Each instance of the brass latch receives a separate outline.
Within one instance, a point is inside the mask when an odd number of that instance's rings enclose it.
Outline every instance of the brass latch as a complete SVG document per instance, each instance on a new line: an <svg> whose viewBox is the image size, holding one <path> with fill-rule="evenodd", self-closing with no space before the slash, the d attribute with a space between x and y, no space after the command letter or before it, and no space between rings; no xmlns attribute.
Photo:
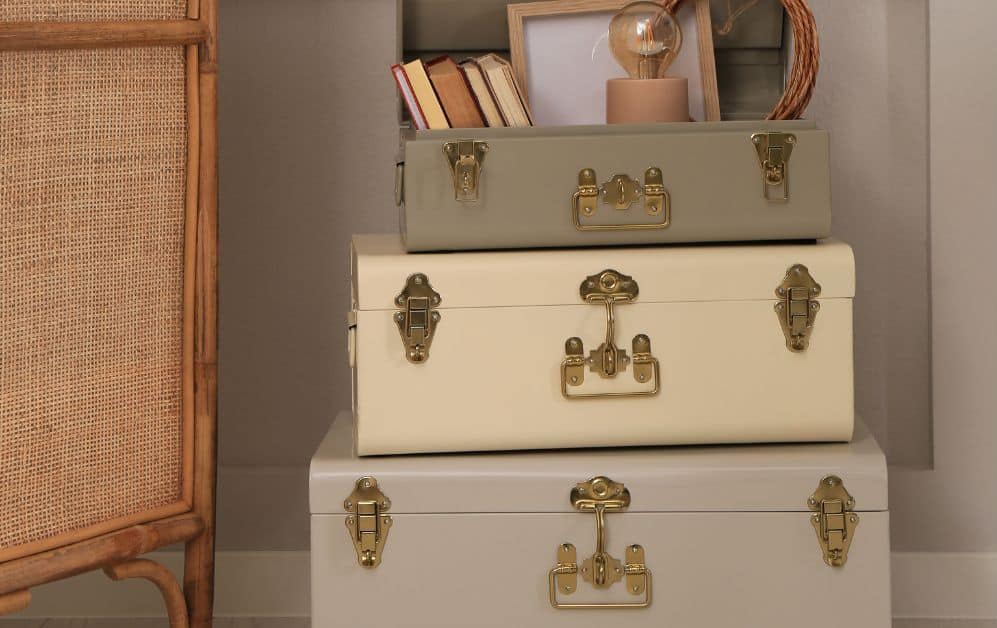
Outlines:
<svg viewBox="0 0 997 628"><path fill-rule="evenodd" d="M478 200L481 171L484 159L489 147L486 142L471 140L447 141L443 146L443 151L448 161L451 170L456 200L462 202L473 202Z"/></svg>
<svg viewBox="0 0 997 628"><path fill-rule="evenodd" d="M820 305L816 299L821 295L821 287L810 274L806 266L797 263L789 268L784 279L775 292L779 300L774 306L785 336L787 348L794 352L802 352L808 348L811 334Z"/></svg>
<svg viewBox="0 0 997 628"><path fill-rule="evenodd" d="M753 133L751 140L755 147L761 169L763 197L767 200L784 202L789 200L789 161L797 139L794 134L777 132ZM781 189L781 195L773 195L773 191Z"/></svg>
<svg viewBox="0 0 997 628"><path fill-rule="evenodd" d="M566 354L561 366L561 386L563 396L569 399L624 396L646 396L658 394L659 386L659 362L652 356L649 336L640 333L632 339L633 359L624 350L615 346L615 307L617 303L630 303L637 299L639 288L634 278L612 270L606 270L598 274L588 277L581 283L580 294L584 303L605 304L607 321L605 342L586 357L582 340L577 337L569 338L564 345ZM639 384L651 384L651 387L631 392L604 392L584 394L571 394L570 388L583 385L586 366L604 379L613 379L620 373L624 372L633 361L633 377Z"/></svg>
<svg viewBox="0 0 997 628"><path fill-rule="evenodd" d="M416 364L425 362L429 357L429 350L441 315L435 309L441 302L441 297L432 287L424 274L418 273L409 277L403 290L395 299L395 303L400 309L394 316L403 344L407 360Z"/></svg>
<svg viewBox="0 0 997 628"><path fill-rule="evenodd" d="M859 517L854 511L855 501L845 488L840 477L830 475L822 479L816 490L808 500L808 506L815 514L811 515L811 523L817 535L825 563L832 567L842 567L846 562L849 549L856 528L859 522Z"/></svg>
<svg viewBox="0 0 997 628"><path fill-rule="evenodd" d="M580 512L593 512L596 517L596 546L595 553L579 565L575 545L565 542L557 549L557 564L549 572L549 597L552 607L560 609L645 608L651 604L652 589L651 572L646 565L644 549L639 545L628 545L623 563L607 553L605 516L606 512L621 512L630 506L630 494L624 485L605 477L596 477L573 487L570 496L571 505ZM582 603L568 604L558 601L558 593L570 595L576 592L579 572L584 580L599 589L606 589L625 578L627 591L632 595L644 596L641 601L624 603Z"/></svg>
<svg viewBox="0 0 997 628"><path fill-rule="evenodd" d="M376 568L381 562L383 550L392 520L390 516L383 515L390 509L390 501L381 491L375 478L371 477L363 477L356 481L355 489L344 502L344 508L348 514L345 523L356 550L358 562L363 568Z"/></svg>
<svg viewBox="0 0 997 628"><path fill-rule="evenodd" d="M650 167L645 171L643 184L625 174L617 174L600 186L597 182L595 169L585 168L579 172L577 190L572 197L572 219L577 230L617 230L664 229L670 225L670 196L663 183L663 176L660 168ZM584 218L591 218L596 212L599 201L620 211L626 211L643 196L643 209L647 216L654 217L661 216L660 220L649 223L607 224L587 224L582 222Z"/></svg>

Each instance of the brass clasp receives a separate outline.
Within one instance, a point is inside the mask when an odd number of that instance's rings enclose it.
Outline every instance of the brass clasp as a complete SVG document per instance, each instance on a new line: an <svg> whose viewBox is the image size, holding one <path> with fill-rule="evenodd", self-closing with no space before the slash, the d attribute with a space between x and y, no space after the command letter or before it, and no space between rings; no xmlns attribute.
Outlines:
<svg viewBox="0 0 997 628"><path fill-rule="evenodd" d="M788 269L785 277L775 292L779 300L774 306L785 336L787 348L793 352L804 352L809 346L810 338L820 306L817 300L821 293L821 287L814 279L805 265L795 264Z"/></svg>
<svg viewBox="0 0 997 628"><path fill-rule="evenodd" d="M670 196L663 183L663 175L660 168L650 167L645 171L643 184L625 174L617 174L600 186L597 182L595 169L585 168L579 172L577 190L572 196L571 208L573 222L576 229L581 231L598 230L628 230L663 229L669 226L671 217ZM649 223L603 224L585 224L583 218L591 218L597 210L599 200L619 211L628 211L642 196L645 214L650 217L662 217L658 221Z"/></svg>
<svg viewBox="0 0 997 628"><path fill-rule="evenodd" d="M789 200L789 160L797 140L795 134L777 132L753 133L751 140L755 147L761 169L763 197L767 200L772 201L785 202ZM773 196L772 191L781 188L781 195Z"/></svg>
<svg viewBox="0 0 997 628"><path fill-rule="evenodd" d="M614 270L606 270L598 274L586 278L580 289L581 298L585 303L604 304L606 311L606 333L604 342L585 358L583 341L577 337L569 338L565 344L565 356L561 366L562 395L569 399L622 396L645 396L657 394L659 387L659 361L651 355L650 338L644 334L639 334L632 339L633 359L624 350L615 346L615 308L618 303L632 303L638 297L639 287L632 277L624 275ZM652 388L631 392L572 394L570 388L583 385L586 365L603 379L612 379L627 369L632 361L634 365L634 379L641 384L652 384Z"/></svg>
<svg viewBox="0 0 997 628"><path fill-rule="evenodd" d="M426 275L417 272L409 277L403 290L395 299L395 305L401 309L393 315L405 350L406 359L410 362L418 364L427 361L429 357L429 350L435 334L436 327L441 317L436 308L441 302L441 296L432 288Z"/></svg>
<svg viewBox="0 0 997 628"><path fill-rule="evenodd" d="M596 517L596 548L594 554L579 565L575 546L570 543L562 543L557 550L557 564L549 571L549 593L551 606L560 609L635 608L645 608L651 604L651 572L646 566L644 549L639 545L631 545L627 548L624 563L612 557L606 550L606 532L605 513L610 512L621 512L630 506L630 494L624 485L605 477L596 477L573 487L570 498L573 507L580 512L593 512ZM626 578L626 589L633 595L644 595L643 601L626 603L588 603L566 604L558 601L558 592L571 596L577 589L577 579L579 572L585 581L600 589L605 589Z"/></svg>
<svg viewBox="0 0 997 628"><path fill-rule="evenodd" d="M844 487L841 478L831 475L823 478L815 491L808 500L808 506L815 514L811 515L811 523L817 535L825 563L832 567L841 567L846 563L849 549L856 528L859 522L859 517L853 510L855 506L855 500Z"/></svg>
<svg viewBox="0 0 997 628"><path fill-rule="evenodd" d="M455 200L462 202L473 202L478 200L480 183L480 177L484 159L489 147L486 142L471 140L457 140L444 143L443 150L450 167L454 186Z"/></svg>
<svg viewBox="0 0 997 628"><path fill-rule="evenodd" d="M390 509L390 501L379 488L376 478L367 476L357 480L354 490L344 502L344 508L348 514L345 523L356 551L358 562L363 568L376 568L380 564L389 529L392 523L392 518L383 514Z"/></svg>

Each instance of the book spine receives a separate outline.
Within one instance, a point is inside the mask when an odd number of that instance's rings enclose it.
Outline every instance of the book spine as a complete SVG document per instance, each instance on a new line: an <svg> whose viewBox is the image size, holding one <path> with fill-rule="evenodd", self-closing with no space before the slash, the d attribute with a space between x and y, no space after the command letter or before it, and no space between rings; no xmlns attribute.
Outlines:
<svg viewBox="0 0 997 628"><path fill-rule="evenodd" d="M489 126L483 110L471 85L464 68L459 65L454 64L458 76L462 83L477 116L481 122L481 126L485 127Z"/></svg>
<svg viewBox="0 0 997 628"><path fill-rule="evenodd" d="M415 95L411 84L403 67L397 64L390 67L400 93L412 120L414 127L418 130L426 130L429 126L424 113Z"/></svg>

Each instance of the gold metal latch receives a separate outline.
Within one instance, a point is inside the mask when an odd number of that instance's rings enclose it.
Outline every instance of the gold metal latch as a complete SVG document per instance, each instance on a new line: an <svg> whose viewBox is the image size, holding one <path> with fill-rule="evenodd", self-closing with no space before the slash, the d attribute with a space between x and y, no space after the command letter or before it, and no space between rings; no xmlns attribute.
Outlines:
<svg viewBox="0 0 997 628"><path fill-rule="evenodd" d="M840 477L831 475L823 478L815 491L808 500L808 506L815 514L811 515L811 523L816 533L823 555L824 562L830 567L841 567L846 563L849 549L856 528L859 522L859 517L854 511L855 501L845 488Z"/></svg>
<svg viewBox="0 0 997 628"><path fill-rule="evenodd" d="M570 496L571 505L580 512L593 512L596 517L596 546L595 553L579 565L575 546L570 543L562 543L557 549L557 564L549 572L549 599L552 606L558 609L645 608L651 604L652 590L651 572L646 565L644 549L639 545L627 546L624 563L607 554L605 514L609 512L621 512L630 506L630 492L624 485L605 477L596 477L573 487ZM608 588L625 578L627 591L632 595L643 596L642 601L622 603L564 603L559 601L558 594L570 595L576 592L579 572L584 580L598 589Z"/></svg>
<svg viewBox="0 0 997 628"><path fill-rule="evenodd" d="M441 315L435 309L441 302L440 294L433 290L426 275L417 272L409 277L403 290L395 299L395 303L400 309L394 316L403 344L408 361L416 364L425 362L429 357L429 350Z"/></svg>
<svg viewBox="0 0 997 628"><path fill-rule="evenodd" d="M371 477L361 477L356 483L354 490L344 502L344 508L348 514L345 523L356 550L358 562L363 568L376 568L380 563L389 529L392 524L392 518L384 514L390 509L390 501L379 488L376 478Z"/></svg>
<svg viewBox="0 0 997 628"><path fill-rule="evenodd" d="M783 281L777 288L775 292L779 300L774 306L785 336L787 348L794 352L804 352L809 346L810 338L820 305L816 299L821 295L821 287L814 279L805 265L797 264L789 268Z"/></svg>
<svg viewBox="0 0 997 628"><path fill-rule="evenodd" d="M766 200L784 202L789 200L789 160L797 140L795 134L778 132L753 133L751 140L756 150L761 170L763 196ZM777 191L781 189L781 195Z"/></svg>
<svg viewBox="0 0 997 628"><path fill-rule="evenodd" d="M456 200L462 202L473 202L478 200L481 172L485 156L490 147L485 141L467 140L457 140L444 143L443 152L447 159L451 170Z"/></svg>
<svg viewBox="0 0 997 628"><path fill-rule="evenodd" d="M645 171L643 184L625 174L617 174L600 186L597 182L595 169L585 168L579 172L577 190L572 197L572 218L576 229L581 231L598 230L624 230L663 229L669 226L671 217L670 196L663 183L663 176L660 168L650 167ZM618 211L627 211L642 197L645 214L650 217L661 217L653 222L639 222L600 224L591 224L583 221L595 215L600 200Z"/></svg>
<svg viewBox="0 0 997 628"><path fill-rule="evenodd" d="M564 345L566 354L561 366L561 386L563 397L570 399L629 396L648 396L657 394L659 390L659 362L651 353L650 338L644 334L637 334L632 341L633 357L628 356L626 350L615 346L615 306L619 303L630 303L637 299L639 288L637 282L631 277L614 270L606 270L588 277L581 283L580 294L585 303L604 304L606 309L606 336L603 344L585 356L583 341L577 337L569 338ZM604 379L612 379L627 369L632 361L634 380L641 384L649 384L650 388L629 392L601 392L582 394L570 393L571 388L580 386L584 383L586 366Z"/></svg>

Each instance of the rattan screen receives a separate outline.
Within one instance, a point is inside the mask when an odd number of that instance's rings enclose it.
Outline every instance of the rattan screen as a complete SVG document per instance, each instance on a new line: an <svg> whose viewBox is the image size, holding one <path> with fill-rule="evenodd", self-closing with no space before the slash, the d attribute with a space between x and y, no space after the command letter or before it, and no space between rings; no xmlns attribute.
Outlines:
<svg viewBox="0 0 997 628"><path fill-rule="evenodd" d="M184 450L183 387L184 224L186 211L187 115L184 48L178 47L0 52L0 560L25 554L182 508ZM16 0L4 3L0 18L48 16L35 7L64 3ZM124 1L74 4L120 10L152 4Z"/></svg>

